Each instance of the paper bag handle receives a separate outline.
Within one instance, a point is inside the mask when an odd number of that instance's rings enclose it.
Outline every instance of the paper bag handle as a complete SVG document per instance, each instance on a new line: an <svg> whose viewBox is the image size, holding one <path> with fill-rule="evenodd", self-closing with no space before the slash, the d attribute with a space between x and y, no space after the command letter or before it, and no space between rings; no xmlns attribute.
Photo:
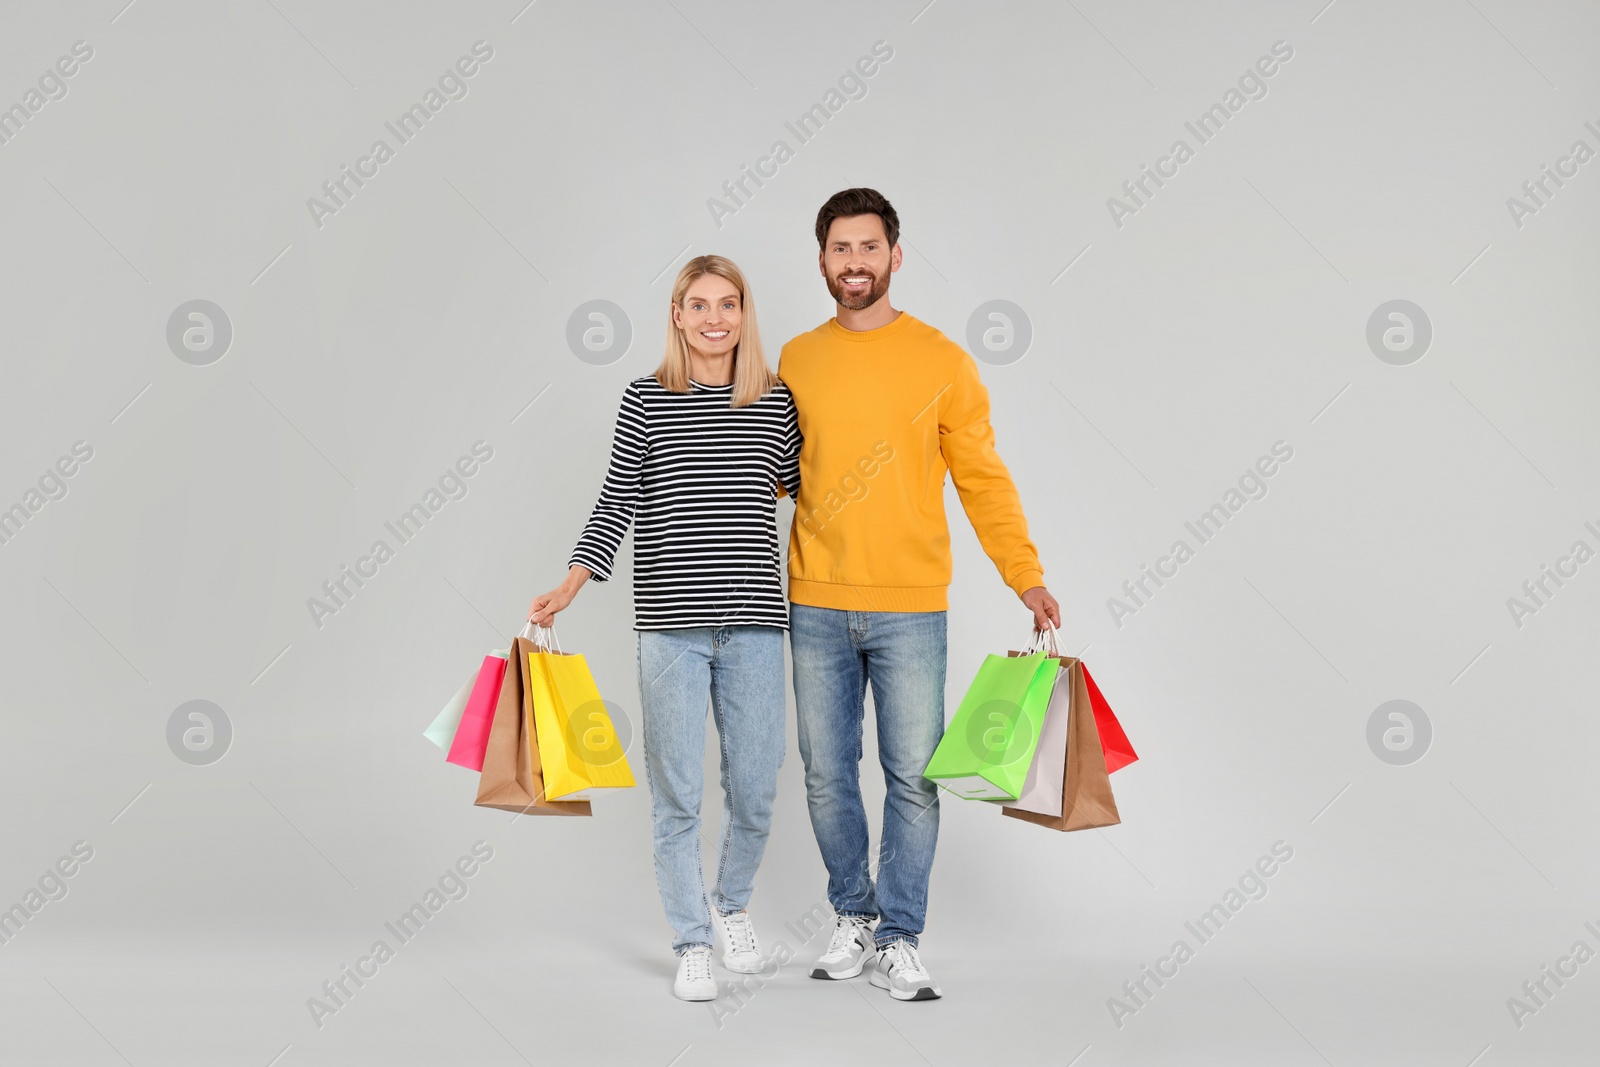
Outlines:
<svg viewBox="0 0 1600 1067"><path fill-rule="evenodd" d="M1053 657L1059 658L1063 656L1059 639L1058 630L1054 624L1050 624L1046 630L1040 631L1033 631L1026 647L1028 654L1044 651L1049 653Z"/></svg>
<svg viewBox="0 0 1600 1067"><path fill-rule="evenodd" d="M541 626L535 624L533 638L536 646L539 650L548 652L552 651L563 654L557 635L553 626Z"/></svg>

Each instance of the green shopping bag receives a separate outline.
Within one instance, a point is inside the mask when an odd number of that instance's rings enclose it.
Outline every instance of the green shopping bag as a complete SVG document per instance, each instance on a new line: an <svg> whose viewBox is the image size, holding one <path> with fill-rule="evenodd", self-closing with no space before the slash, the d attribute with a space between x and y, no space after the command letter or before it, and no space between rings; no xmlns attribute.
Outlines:
<svg viewBox="0 0 1600 1067"><path fill-rule="evenodd" d="M1017 799L1024 785L1058 673L1058 663L1041 652L1022 656L989 655L962 700L924 772L924 776L958 797L982 799Z"/></svg>

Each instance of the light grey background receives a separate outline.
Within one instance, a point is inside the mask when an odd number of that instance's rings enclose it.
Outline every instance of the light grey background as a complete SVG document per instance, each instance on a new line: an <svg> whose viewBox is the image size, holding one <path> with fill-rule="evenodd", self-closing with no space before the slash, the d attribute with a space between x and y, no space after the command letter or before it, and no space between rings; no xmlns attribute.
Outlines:
<svg viewBox="0 0 1600 1067"><path fill-rule="evenodd" d="M1593 1062L1600 963L1590 962L1519 1028L1506 1002L1600 923L1594 699L1600 562L1590 562L1517 627L1506 601L1600 522L1594 409L1599 162L1589 162L1519 228L1506 201L1600 125L1600 8L1591 3L1412 2L710 4L707 0L420 4L103 0L8 7L0 17L0 104L10 105L79 39L95 54L0 152L1 506L10 507L80 439L95 454L0 552L5 730L0 908L11 907L79 840L95 854L0 952L3 1059L28 1064L679 1063L1484 1064ZM752 275L769 351L831 314L809 231L824 197L852 183L881 188L901 211L907 254L892 299L961 342L979 304L1008 299L1029 316L1031 348L982 365L997 428L1075 651L1081 648L1143 758L1114 777L1123 825L1062 836L947 800L923 952L946 998L905 1006L866 986L813 983L793 964L728 1017L671 999L669 940L652 877L646 789L600 800L593 820L524 820L471 806L473 775L444 763L420 730L560 571L599 485L619 393L658 361L669 283L689 254L725 253ZM792 746L754 907L760 934L808 959L822 947L785 929L826 897ZM951 709L983 656L1022 640L1028 620L978 547L952 495ZM319 1029L305 1004L481 838L495 850L469 886ZM495 457L320 630L305 603L481 439ZM1119 628L1106 603L1280 439L1294 455L1211 543ZM480 39L494 56L336 215L316 227L306 203ZM1108 1004L1280 839L1295 854L1225 928L1119 1028ZM1120 229L1106 205L1279 40L1294 57ZM608 699L637 708L628 570L561 616L564 646L585 652ZM879 40L894 56L720 228L706 206ZM168 750L168 717L197 698L222 707L234 733L224 759L196 767ZM619 304L634 330L625 356L598 367L567 348L567 318L591 299ZM1368 316L1397 298L1424 309L1434 338L1420 361L1392 366L1367 347ZM167 347L168 316L196 298L223 308L234 336L220 361L192 366ZM1424 709L1433 737L1424 759L1392 766L1367 747L1368 718L1398 698ZM882 791L868 750L869 811Z"/></svg>

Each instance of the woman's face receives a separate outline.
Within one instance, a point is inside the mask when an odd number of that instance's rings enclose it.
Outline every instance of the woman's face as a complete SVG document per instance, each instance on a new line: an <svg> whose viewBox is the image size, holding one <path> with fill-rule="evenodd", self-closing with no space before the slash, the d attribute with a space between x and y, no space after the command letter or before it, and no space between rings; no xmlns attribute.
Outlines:
<svg viewBox="0 0 1600 1067"><path fill-rule="evenodd" d="M717 275L707 274L695 279L688 288L681 304L674 307L674 320L692 350L703 356L718 357L732 353L739 342L742 317L742 303L737 289L730 281Z"/></svg>

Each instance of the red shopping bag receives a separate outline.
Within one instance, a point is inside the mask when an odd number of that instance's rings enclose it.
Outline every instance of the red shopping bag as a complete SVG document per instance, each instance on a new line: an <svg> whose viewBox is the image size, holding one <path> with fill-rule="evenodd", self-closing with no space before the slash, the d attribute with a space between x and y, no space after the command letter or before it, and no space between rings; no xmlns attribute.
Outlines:
<svg viewBox="0 0 1600 1067"><path fill-rule="evenodd" d="M1083 673L1108 773L1114 772L1138 759L1124 730L1090 674L1085 665Z"/></svg>

